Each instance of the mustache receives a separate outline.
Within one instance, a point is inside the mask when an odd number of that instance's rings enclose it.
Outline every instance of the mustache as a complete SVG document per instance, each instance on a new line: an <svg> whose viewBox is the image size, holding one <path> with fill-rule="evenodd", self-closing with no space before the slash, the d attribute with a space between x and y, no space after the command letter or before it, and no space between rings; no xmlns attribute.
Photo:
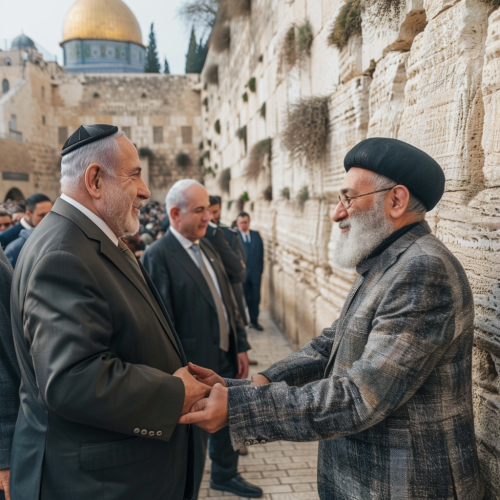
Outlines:
<svg viewBox="0 0 500 500"><path fill-rule="evenodd" d="M352 227L351 226L351 222L346 220L344 220L339 223L339 225L340 229L344 229Z"/></svg>

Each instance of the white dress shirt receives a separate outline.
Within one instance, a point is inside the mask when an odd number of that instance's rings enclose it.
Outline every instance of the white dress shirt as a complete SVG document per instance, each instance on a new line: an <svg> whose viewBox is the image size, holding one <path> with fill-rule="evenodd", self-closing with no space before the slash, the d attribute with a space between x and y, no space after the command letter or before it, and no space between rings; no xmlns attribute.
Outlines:
<svg viewBox="0 0 500 500"><path fill-rule="evenodd" d="M19 222L24 228L28 230L33 228L33 226L32 226L26 221L24 217L22 217Z"/></svg>
<svg viewBox="0 0 500 500"><path fill-rule="evenodd" d="M230 329L229 321L227 311L216 274L211 263L209 258L205 254L200 245L200 253L202 257L204 264L208 271L218 293L222 300L224 307L224 312L228 326L228 329ZM199 245L199 240L193 242L186 238L181 234L170 224L170 230L193 261L199 269L199 264L193 251L192 246L194 243Z"/></svg>
<svg viewBox="0 0 500 500"><path fill-rule="evenodd" d="M86 216L105 233L115 245L118 246L118 239L115 234L103 219L102 219L87 208L75 200L68 196L63 194L59 197L76 208L80 211Z"/></svg>
<svg viewBox="0 0 500 500"><path fill-rule="evenodd" d="M241 235L244 242L248 243L252 242L251 241L250 231L244 232L238 229Z"/></svg>

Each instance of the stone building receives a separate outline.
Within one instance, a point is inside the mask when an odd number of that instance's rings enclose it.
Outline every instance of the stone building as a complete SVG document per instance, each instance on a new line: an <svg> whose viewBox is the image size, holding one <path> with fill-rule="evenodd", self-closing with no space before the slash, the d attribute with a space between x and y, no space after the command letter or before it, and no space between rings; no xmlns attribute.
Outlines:
<svg viewBox="0 0 500 500"><path fill-rule="evenodd" d="M335 320L355 276L334 266L331 255L340 230L330 221L344 173L343 158L350 148L367 137L382 136L400 138L428 152L443 166L447 181L446 194L428 219L436 235L446 243L464 265L473 288L476 308L474 360L474 392L477 442L488 499L500 499L500 251L500 142L497 124L500 95L500 10L494 10L489 0L402 0L398 2L377 2L362 13L361 31L351 34L340 49L328 43L336 20L352 0L252 0L250 10L221 21L203 72L202 112L205 155L205 182L210 192L224 195L224 219L230 222L242 206L252 215L253 225L265 236L266 264L263 288L264 302L296 348L301 346ZM326 97L329 131L324 156L314 163L292 156L282 143L295 104L313 96ZM272 155L265 154L257 181L246 175L254 146L271 137ZM306 49L290 55L290 42L306 34ZM386 15L377 8L388 3L397 7ZM229 192L224 191L231 172Z"/></svg>
<svg viewBox="0 0 500 500"><path fill-rule="evenodd" d="M202 137L199 75L189 75L110 73L67 73L55 63L46 63L29 38L24 36L24 45L0 53L0 79L2 86L0 97L0 201L7 199L23 199L35 192L42 192L54 198L59 194L60 151L68 136L82 124L105 123L116 125L132 140L139 150L153 200L163 201L169 186L181 177L202 178L199 163L199 145Z"/></svg>

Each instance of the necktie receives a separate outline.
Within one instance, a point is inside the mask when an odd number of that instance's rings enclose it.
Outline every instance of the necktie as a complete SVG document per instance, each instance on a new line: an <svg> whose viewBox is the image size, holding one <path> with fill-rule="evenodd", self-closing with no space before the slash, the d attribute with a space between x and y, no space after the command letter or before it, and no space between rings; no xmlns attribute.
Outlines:
<svg viewBox="0 0 500 500"><path fill-rule="evenodd" d="M138 262L136 258L130 249L127 245L125 245L127 244L120 239L118 241L118 246L125 256L133 265L134 269L138 272L142 280L145 281L144 275L143 275Z"/></svg>
<svg viewBox="0 0 500 500"><path fill-rule="evenodd" d="M206 267L203 260L200 249L198 244L193 244L191 247L199 266L199 268L206 281L212 295L216 308L219 322L220 340L220 347L223 351L227 352L229 348L228 324L224 310L224 305L221 296L217 290L211 276Z"/></svg>

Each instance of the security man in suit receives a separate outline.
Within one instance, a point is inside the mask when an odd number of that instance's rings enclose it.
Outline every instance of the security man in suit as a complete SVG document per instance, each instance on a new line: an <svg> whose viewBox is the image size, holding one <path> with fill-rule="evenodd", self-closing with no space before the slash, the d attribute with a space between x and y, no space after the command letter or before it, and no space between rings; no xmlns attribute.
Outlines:
<svg viewBox="0 0 500 500"><path fill-rule="evenodd" d="M263 328L258 322L260 296L261 280L264 267L264 251L262 238L258 232L250 229L250 218L249 214L245 212L241 212L237 217L236 223L244 245L246 256L246 266L247 274L245 283L243 285L245 297L249 312L250 318L250 327L262 332Z"/></svg>
<svg viewBox="0 0 500 500"><path fill-rule="evenodd" d="M208 367L224 377L246 378L248 374L248 359L247 352L250 348L246 336L246 331L239 315L230 284L219 255L204 237L210 220L208 192L198 181L186 179L177 182L167 194L166 204L171 226L166 235L148 248L143 255L143 263L160 293L180 339L188 360L198 365ZM232 449L228 428L223 428L210 439L209 453L212 461L211 487L216 490L225 491L244 497L258 498L263 494L261 489L246 482L237 472L238 453ZM195 492L199 489L203 473L208 437L207 431L195 428Z"/></svg>
<svg viewBox="0 0 500 500"><path fill-rule="evenodd" d="M221 198L218 196L209 196L211 219L207 232L206 237L211 238L211 243L218 252L225 266L233 291L243 322L247 326L248 322L245 299L243 289L243 284L246 279L246 266L245 262L246 258L245 252L242 240L237 231L230 228L220 221L221 209ZM230 259L230 252L214 241L216 235L222 233L232 254ZM238 274L231 271L226 263L232 262L236 258L241 270Z"/></svg>
<svg viewBox="0 0 500 500"><path fill-rule="evenodd" d="M21 405L14 435L11 465L11 496L17 500L83 500L102 498L113 500L182 500L192 498L192 440L189 426L178 425L178 420L195 402L206 396L207 388L188 374L185 356L177 335L154 285L121 238L139 230L139 208L147 202L150 193L141 177L141 164L135 147L114 125L81 126L64 144L61 177L62 195L25 244L17 265L12 288L12 324L21 377Z"/></svg>

